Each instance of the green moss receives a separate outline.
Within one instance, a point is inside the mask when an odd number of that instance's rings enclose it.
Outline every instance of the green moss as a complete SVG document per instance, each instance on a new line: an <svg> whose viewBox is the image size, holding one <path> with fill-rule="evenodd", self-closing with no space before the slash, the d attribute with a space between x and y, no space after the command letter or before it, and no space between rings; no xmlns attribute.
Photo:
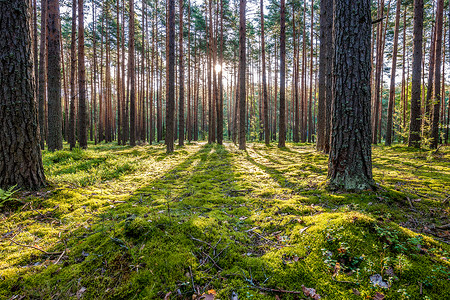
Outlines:
<svg viewBox="0 0 450 300"><path fill-rule="evenodd" d="M446 237L444 231L430 230L431 224L442 225L450 209L443 204L446 185L450 182L449 153L445 148L438 156L426 151L399 146L390 147L374 147L374 178L380 185L377 192L334 194L325 189L327 170L327 156L317 152L308 144L290 144L284 149L251 143L246 152L239 151L233 145L219 146L191 144L176 150L173 155L166 155L164 145L131 147L111 145L90 145L89 150L44 152L44 163L47 176L54 185L48 192L32 196L10 213L1 215L0 232L0 299L22 294L26 299L45 298L76 299L81 290L85 299L154 299L164 297L168 292L181 293L181 298L191 298L194 291L204 293L211 289L217 290L217 298L226 299L235 291L241 299L273 299L275 293L255 289L255 286L300 291L303 285L314 288L325 299L362 299L351 291L356 288L365 298L372 298L378 290L390 299L404 299L407 293L411 299L444 299L449 297L450 247L439 240ZM393 286L389 289L375 288L370 282L369 276L379 274ZM7 240L12 237L20 244L36 246L47 252L65 252L62 256L16 245ZM392 269L398 279L388 278L387 269ZM294 295L284 294L282 299L294 299ZM423 295L419 296L419 285L423 285Z"/></svg>

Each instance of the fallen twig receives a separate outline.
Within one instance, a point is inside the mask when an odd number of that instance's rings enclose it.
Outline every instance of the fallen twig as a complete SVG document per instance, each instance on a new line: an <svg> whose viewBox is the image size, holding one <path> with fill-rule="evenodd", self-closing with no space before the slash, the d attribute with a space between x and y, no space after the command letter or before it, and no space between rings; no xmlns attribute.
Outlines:
<svg viewBox="0 0 450 300"><path fill-rule="evenodd" d="M412 211L416 211L417 210L413 207L411 199L407 196L406 198L407 198L410 208Z"/></svg>
<svg viewBox="0 0 450 300"><path fill-rule="evenodd" d="M203 243L211 247L212 247L210 243L204 241L193 237L194 236L190 236L191 239L195 241Z"/></svg>
<svg viewBox="0 0 450 300"><path fill-rule="evenodd" d="M443 204L445 204L450 200L450 196L448 196L443 202Z"/></svg>
<svg viewBox="0 0 450 300"><path fill-rule="evenodd" d="M450 223L448 224L447 224L440 226L436 226L436 228L441 229L450 229Z"/></svg>
<svg viewBox="0 0 450 300"><path fill-rule="evenodd" d="M55 264L55 265L59 263L59 262L66 252L65 249L58 258L54 264Z"/></svg>
<svg viewBox="0 0 450 300"><path fill-rule="evenodd" d="M253 288L258 289L263 291L272 292L282 293L295 294L303 294L303 291L292 291L279 289L275 289L269 288L253 285L251 285L250 288Z"/></svg>
<svg viewBox="0 0 450 300"><path fill-rule="evenodd" d="M211 257L209 254L202 252L202 254L206 256L218 269L223 270L220 266L217 265L216 261L212 258Z"/></svg>
<svg viewBox="0 0 450 300"><path fill-rule="evenodd" d="M34 246L21 244L17 242L12 239L7 239L10 241L15 244L19 246L24 247L35 249L40 251L48 255L61 255L62 252L48 252L44 250Z"/></svg>

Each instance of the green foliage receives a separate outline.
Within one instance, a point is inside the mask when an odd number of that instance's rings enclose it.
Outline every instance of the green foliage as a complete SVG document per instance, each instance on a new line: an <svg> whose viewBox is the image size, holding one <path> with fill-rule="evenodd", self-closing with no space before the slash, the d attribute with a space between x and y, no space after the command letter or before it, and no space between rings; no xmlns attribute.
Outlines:
<svg viewBox="0 0 450 300"><path fill-rule="evenodd" d="M6 190L4 190L0 188L0 209L9 201L18 201L18 200L11 197L18 191L16 188L17 186L15 185Z"/></svg>

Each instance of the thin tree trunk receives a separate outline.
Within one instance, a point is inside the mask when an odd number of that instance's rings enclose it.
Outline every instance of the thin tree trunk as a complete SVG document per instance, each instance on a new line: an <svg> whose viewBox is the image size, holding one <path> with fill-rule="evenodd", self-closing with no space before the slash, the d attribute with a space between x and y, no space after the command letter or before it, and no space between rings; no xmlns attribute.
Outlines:
<svg viewBox="0 0 450 300"><path fill-rule="evenodd" d="M431 137L430 148L435 149L437 148L439 141L439 124L440 116L441 94L441 72L442 50L442 42L443 20L443 12L444 0L438 0L437 3L436 24L435 55L435 72L434 70L435 77L434 81L433 102L433 110L431 128Z"/></svg>
<svg viewBox="0 0 450 300"><path fill-rule="evenodd" d="M261 20L261 37L262 59L262 74L263 96L263 101L264 127L264 131L265 143L268 147L270 144L270 133L269 129L268 106L268 98L266 78L265 52L265 43L264 20L264 9L263 0L260 0Z"/></svg>
<svg viewBox="0 0 450 300"><path fill-rule="evenodd" d="M309 84L310 90L309 96L308 115L308 142L310 143L313 141L314 127L312 109L313 103L312 99L313 91L313 66L314 58L313 60L314 42L314 1L311 1L311 21L310 44L311 42L310 51L310 86Z"/></svg>
<svg viewBox="0 0 450 300"><path fill-rule="evenodd" d="M60 40L61 36L60 27L60 17L59 1L55 0L48 0L48 142L48 147L50 151L59 150L63 148L62 133L62 114L61 91L61 71Z"/></svg>
<svg viewBox="0 0 450 300"><path fill-rule="evenodd" d="M87 149L87 115L86 92L86 88L85 90L86 82L85 60L84 45L84 0L78 0L78 76L79 90L78 113L78 136L79 144L82 149Z"/></svg>
<svg viewBox="0 0 450 300"><path fill-rule="evenodd" d="M246 116L245 112L246 108L246 16L245 12L246 8L246 0L240 0L240 20L239 41L240 53L239 76L239 150L246 150L246 133L245 126ZM283 4L285 0L281 0Z"/></svg>
<svg viewBox="0 0 450 300"><path fill-rule="evenodd" d="M217 73L218 79L218 85L219 93L217 107L217 143L221 146L223 143L223 100L224 96L223 85L223 77L222 79L223 73L223 52L224 48L223 27L223 0L220 0L220 44L219 65L220 67Z"/></svg>
<svg viewBox="0 0 450 300"><path fill-rule="evenodd" d="M174 71L175 65L175 0L168 0L168 47L167 51L168 55L167 70L167 90L166 113L166 141L167 153L172 153L174 150L174 128L175 92L175 75Z"/></svg>
<svg viewBox="0 0 450 300"><path fill-rule="evenodd" d="M47 17L48 19L46 0L41 0L41 30L40 43L39 66L39 101L38 114L40 137L40 146L43 151L45 144L45 131L46 127L45 108L47 100L47 66L46 62L47 50Z"/></svg>
<svg viewBox="0 0 450 300"><path fill-rule="evenodd" d="M280 108L279 131L279 138L278 147L285 147L286 132L285 99L285 56L286 52L285 45L285 0L281 0L280 13Z"/></svg>
<svg viewBox="0 0 450 300"><path fill-rule="evenodd" d="M420 98L421 88L420 81L422 69L421 67L422 63L422 50L423 28L423 12L424 4L423 0L414 0L414 12L413 45L412 79L411 102L410 125L409 139L408 146L411 147L420 147L420 129L421 125L420 116Z"/></svg>
<svg viewBox="0 0 450 300"><path fill-rule="evenodd" d="M185 129L184 108L184 64L183 60L184 55L183 51L183 35L184 31L183 24L183 13L184 5L183 0L179 0L179 121L178 119L179 125L179 135L178 133L179 139L179 146L183 146L184 144Z"/></svg>
<svg viewBox="0 0 450 300"><path fill-rule="evenodd" d="M392 60L391 79L389 97L388 107L387 126L385 145L390 146L392 143L393 120L393 116L395 101L395 80L397 65L398 40L399 31L400 15L401 5L401 1L397 1L396 14L394 34L393 56Z"/></svg>

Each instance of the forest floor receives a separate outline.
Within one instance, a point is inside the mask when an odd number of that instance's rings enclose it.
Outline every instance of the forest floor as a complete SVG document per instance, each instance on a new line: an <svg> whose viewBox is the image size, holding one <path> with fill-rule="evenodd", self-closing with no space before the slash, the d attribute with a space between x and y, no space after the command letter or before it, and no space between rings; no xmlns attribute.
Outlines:
<svg viewBox="0 0 450 300"><path fill-rule="evenodd" d="M257 143L249 144L247 151L240 151L231 143L221 146L195 143L177 149L173 155L166 155L164 145L129 147L111 145L90 145L88 150L44 152L43 159L47 177L52 186L37 193L18 192L6 202L0 202L0 299L286 299L450 299L450 148L442 148L436 153L399 146L389 147L373 146L374 178L379 186L376 192L348 193L334 193L326 190L327 156L316 151L311 144L289 144L284 150Z"/></svg>

